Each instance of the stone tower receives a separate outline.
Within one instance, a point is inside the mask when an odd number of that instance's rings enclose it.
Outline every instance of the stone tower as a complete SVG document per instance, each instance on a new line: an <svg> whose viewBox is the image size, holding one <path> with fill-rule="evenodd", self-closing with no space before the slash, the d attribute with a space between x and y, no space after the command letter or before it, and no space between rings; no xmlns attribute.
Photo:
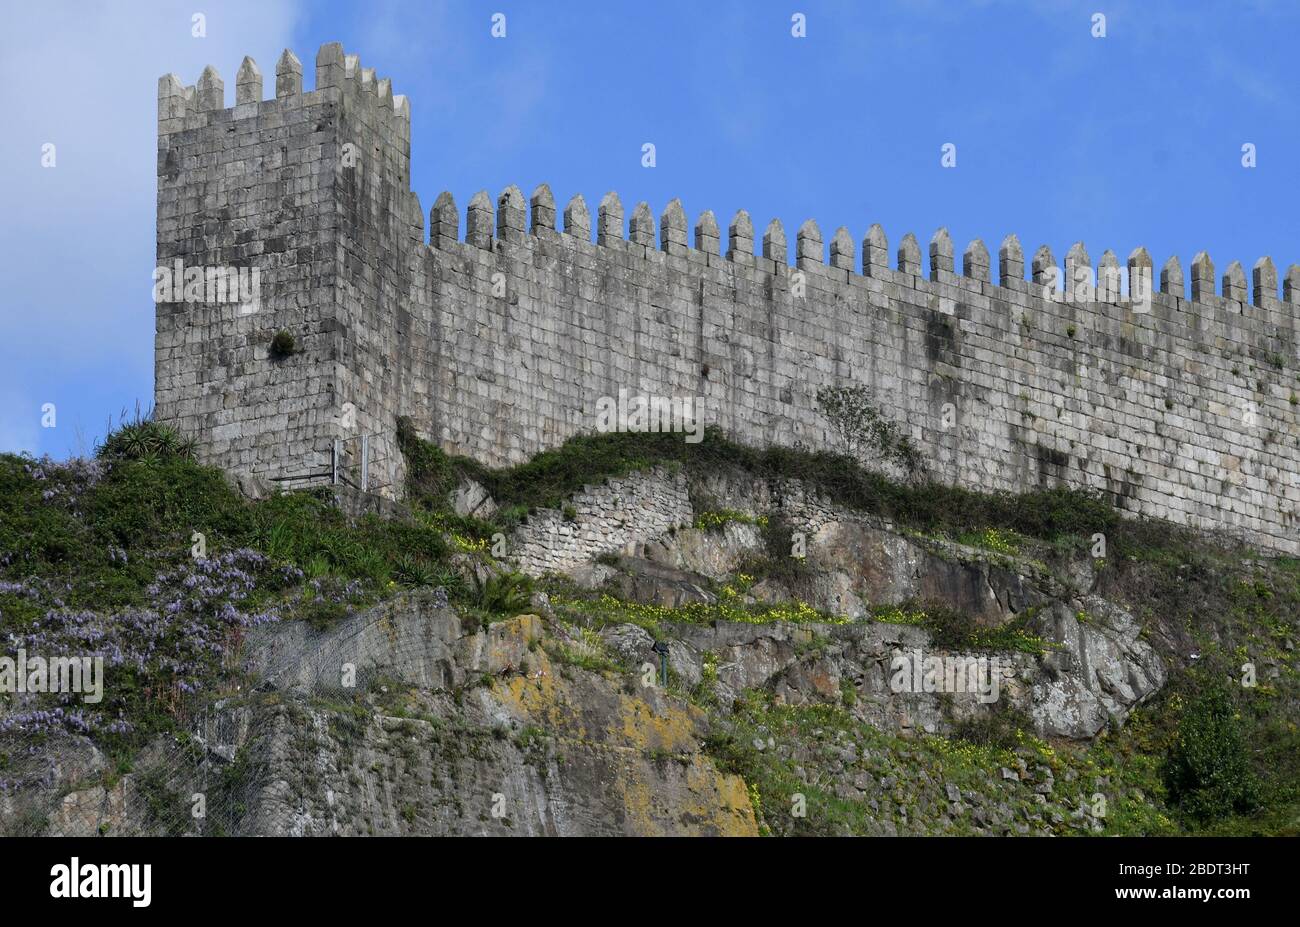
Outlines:
<svg viewBox="0 0 1300 927"><path fill-rule="evenodd" d="M336 464L347 481L358 482L364 436L368 490L392 493L402 480L401 459L393 443L396 400L403 390L404 301L411 286L412 243L423 237L419 206L409 191L410 108L406 100L336 44L327 44L316 57L316 89L304 93L302 63L287 49L277 64L274 99L263 99L263 76L255 63L246 57L236 77L235 107L226 109L222 78L209 66L192 88L168 74L159 81L157 257L159 270L177 285L157 302L155 415L199 439L202 462L292 485L331 479ZM242 272L245 287L233 294Z"/></svg>

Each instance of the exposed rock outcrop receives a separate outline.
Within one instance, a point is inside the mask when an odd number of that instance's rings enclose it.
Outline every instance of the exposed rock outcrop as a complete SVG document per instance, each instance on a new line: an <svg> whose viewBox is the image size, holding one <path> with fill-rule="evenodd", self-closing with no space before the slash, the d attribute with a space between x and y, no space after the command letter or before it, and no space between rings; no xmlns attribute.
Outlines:
<svg viewBox="0 0 1300 927"><path fill-rule="evenodd" d="M247 668L259 682L256 690L226 699L196 724L194 742L183 757L170 737L161 739L117 784L74 787L76 779L94 778L101 767L93 763L65 777L72 789L46 811L46 834L219 833L273 835L380 834L658 835L673 834L726 835L757 833L754 815L743 780L720 772L700 747L710 722L702 710L653 686L626 690L624 680L555 661L545 652L542 621L533 614L495 622L480 632L462 633L460 619L432 595L412 593L395 599L319 633L300 623L264 629L247 642ZM191 796L203 795L204 815L191 816Z"/></svg>
<svg viewBox="0 0 1300 927"><path fill-rule="evenodd" d="M713 476L702 487L662 468L589 490L574 513L542 513L516 536L519 566L563 570L578 588L604 591L652 616L641 624L604 619L592 627L535 594L533 613L483 623L482 614L452 608L442 590L407 591L321 631L301 621L259 626L242 642L243 683L187 723L187 735L156 737L124 775L116 775L89 739L62 735L23 760L22 788L0 794L0 817L27 832L58 834L754 834L761 822L745 782L707 746L714 736L731 736L744 699L758 689L776 706L831 706L888 737L946 734L1012 709L1044 737L1085 741L1124 719L1164 684L1166 668L1131 613L1093 590L1092 567L1083 557L1052 570L1031 559L907 533L887 523L830 506L799 487ZM920 789L939 817L916 821L889 774L870 774L857 747L796 742L765 734L753 738L755 751L803 765L822 764L841 798L895 808L872 832L1021 832L1005 802L1050 794L1050 775L1008 769L992 795L949 783L945 792L918 771ZM904 621L917 602L949 610L975 631L994 633L1014 624L1030 647L943 646L931 629ZM681 606L752 605L762 602L813 607L840 620L751 622L747 614L705 624L682 620ZM756 578L739 575L771 554L770 517L803 534L807 555L792 568ZM697 529L692 498L708 498L731 514ZM464 572L501 571L505 566L460 555ZM660 688L657 643L666 644L671 688ZM460 498L468 512L492 503L470 487ZM1079 828L1101 826L1080 810Z"/></svg>

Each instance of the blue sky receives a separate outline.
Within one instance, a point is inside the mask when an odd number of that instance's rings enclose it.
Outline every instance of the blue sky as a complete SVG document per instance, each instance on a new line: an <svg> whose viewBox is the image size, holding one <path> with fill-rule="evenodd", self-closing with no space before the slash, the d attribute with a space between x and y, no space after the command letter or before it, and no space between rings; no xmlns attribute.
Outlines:
<svg viewBox="0 0 1300 927"><path fill-rule="evenodd" d="M908 230L925 244L939 226L948 226L958 251L978 236L994 251L1005 233L1017 232L1028 253L1046 242L1060 260L1072 242L1083 239L1094 261L1109 247L1121 257L1144 244L1157 262L1207 249L1219 270L1270 253L1281 271L1300 259L1296 37L1300 32L1300 4L1292 2L965 2L763 2L528 2L296 3L289 0L23 4L8 0L0 40L0 97L8 126L0 147L0 450L60 456L91 451L109 416L152 397L156 78L173 70L189 85L210 62L226 80L227 105L233 105L235 72L245 53L259 61L271 94L275 59L286 45L300 56L310 88L318 45L337 40L412 100L412 184L426 211L445 188L463 209L475 191L550 183L560 206L580 191L593 209L606 190L618 190L627 211L646 199L657 216L672 197L681 197L690 219L711 208L724 228L736 208L748 209L758 230L778 216L791 237L804 218L816 218L826 240L843 224L858 243L871 222L883 224L893 249ZM196 7L207 16L207 37L190 35ZM791 37L791 15L806 15L807 38ZM957 145L957 167L940 167L940 148ZM1256 145L1258 167L1242 168L1241 146ZM506 14L506 38L491 38L491 17ZM56 167L41 167L42 145L56 144ZM44 403L56 404L56 428L41 427ZM1092 15L1106 15L1106 38L1092 37ZM656 167L640 164L645 142L656 145Z"/></svg>

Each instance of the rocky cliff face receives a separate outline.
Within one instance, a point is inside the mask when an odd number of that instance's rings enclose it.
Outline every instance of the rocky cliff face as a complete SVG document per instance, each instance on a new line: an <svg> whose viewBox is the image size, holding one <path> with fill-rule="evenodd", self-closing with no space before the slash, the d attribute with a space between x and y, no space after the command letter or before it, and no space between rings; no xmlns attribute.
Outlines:
<svg viewBox="0 0 1300 927"><path fill-rule="evenodd" d="M575 539L587 538L586 557L605 556L606 563L580 562L568 572L587 588L608 588L628 600L671 607L711 599L707 585L733 577L767 550L756 521L777 517L802 529L800 569L787 578L764 579L747 590L746 601L802 602L823 613L860 621L869 618L873 607L921 603L949 610L976 626L993 629L1015 624L1024 639L1041 641L1036 655L990 647L1004 676L1005 703L1028 712L1040 734L1080 739L1094 736L1113 720L1118 722L1164 683L1165 669L1131 613L1095 593L1092 561L1086 555L1070 559L1058 573L1033 560L910 534L877 519L861 516L809 495L795 481L776 486L718 472L695 492L723 502L731 519L709 529L693 528L687 516L665 532L663 500L688 498L682 475L656 471L641 478L665 486L662 493L623 494L624 486L605 488L611 504L587 518L581 509L568 533L545 521L521 532L529 564L549 559L537 550L557 549L565 553L550 562L574 563ZM673 648L674 667L688 682L700 681L702 652L720 653L719 686L730 698L750 687L779 687L797 701L803 697L794 681L832 693L847 681L860 696L860 715L889 730L943 730L940 692L895 693L890 688L892 659L910 654L976 660L979 654L936 644L926 632L885 619L860 624L804 628L803 633L827 636L829 643L815 654L798 655L792 627L718 624L708 629L679 627L680 645ZM958 718L981 709L959 701L954 706ZM657 500L647 507L619 504L640 498ZM612 537L620 542L601 549L597 539ZM607 557L614 549L628 552L611 564ZM610 518L618 521L618 534L605 530Z"/></svg>
<svg viewBox="0 0 1300 927"><path fill-rule="evenodd" d="M161 736L120 775L85 737L57 737L29 760L49 768L42 787L0 798L7 819L39 821L43 833L723 835L790 832L792 817L761 806L746 764L760 763L821 790L862 811L859 823L836 825L844 833L1086 832L1101 826L1090 801L1096 781L1056 787L1052 766L1018 757L987 766L983 779L964 781L928 740L1016 711L1040 738L1085 742L1117 724L1163 685L1166 668L1128 611L1093 591L1090 562L1071 560L1064 571L996 552L917 536L791 491L775 494L715 483L733 514L710 527L691 527L692 492L677 475L656 470L630 491L626 482L599 490L646 506L585 503L571 532L550 530L574 520L548 515L521 530L522 563L564 563L573 597L537 595L532 613L484 623L457 613L440 590L405 592L322 631L296 621L258 627L242 644L243 683L188 722L188 737ZM764 552L764 520L793 517L809 531L799 569L757 580L742 571ZM692 620L691 605L717 605L720 599L790 608L788 620ZM953 643L916 619L915 601L950 611L982 634ZM616 552L575 543L590 520L618 521ZM668 686L662 684L655 641L667 643ZM596 620L586 606L601 601L619 606Z"/></svg>
<svg viewBox="0 0 1300 927"><path fill-rule="evenodd" d="M278 628L248 642L249 667L261 681L254 691L225 698L203 717L185 748L167 739L157 744L142 758L142 770L121 778L113 788L76 789L75 782L97 772L104 759L83 742L81 764L66 764L65 794L50 814L48 832L64 834L179 832L309 836L430 834L475 835L731 835L756 833L755 818L743 780L721 772L700 748L710 722L702 710L652 687L632 692L621 680L551 660L542 620L527 614L464 634L458 616L432 595L405 595L319 634L301 625ZM190 795L206 796L204 816L192 816Z"/></svg>

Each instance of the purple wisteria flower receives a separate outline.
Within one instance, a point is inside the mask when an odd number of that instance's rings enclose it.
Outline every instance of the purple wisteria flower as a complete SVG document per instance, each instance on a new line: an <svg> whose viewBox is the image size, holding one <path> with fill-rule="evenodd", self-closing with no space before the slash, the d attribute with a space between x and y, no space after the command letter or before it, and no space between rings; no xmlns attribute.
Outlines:
<svg viewBox="0 0 1300 927"><path fill-rule="evenodd" d="M160 691L170 687L185 695L201 691L237 648L248 629L281 620L279 607L249 608L246 604L257 588L259 575L275 583L294 576L276 568L259 552L241 548L206 559L191 560L158 574L147 588L148 605L104 613L84 609L50 608L24 626L6 629L10 648L47 658L56 656L101 657L107 671L139 673L142 683ZM0 733L36 734L56 729L86 733L97 731L120 733L130 730L129 722L108 715L114 687L111 672L105 686L107 697L102 710L70 706L42 707L0 718ZM47 602L57 598L32 583L3 583L0 592ZM116 549L124 562L126 553Z"/></svg>

